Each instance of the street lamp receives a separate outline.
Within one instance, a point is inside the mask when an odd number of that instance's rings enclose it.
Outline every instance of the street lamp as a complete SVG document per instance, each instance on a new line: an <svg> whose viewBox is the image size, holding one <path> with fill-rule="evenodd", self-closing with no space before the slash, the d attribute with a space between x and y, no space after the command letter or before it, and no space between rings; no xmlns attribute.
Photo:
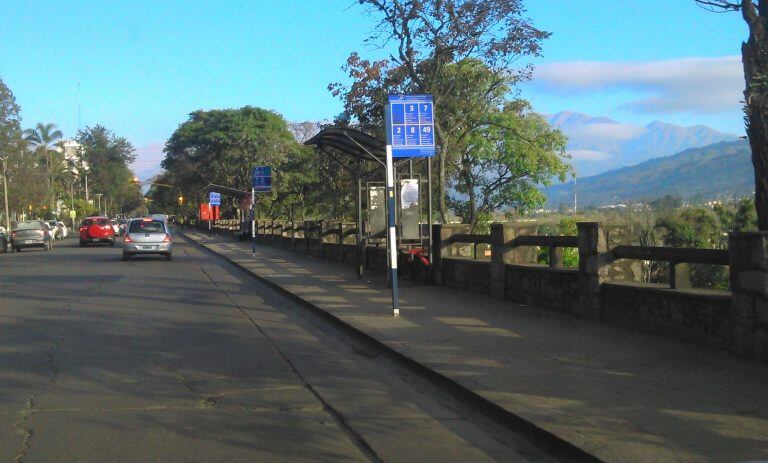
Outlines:
<svg viewBox="0 0 768 463"><path fill-rule="evenodd" d="M101 215L101 211L100 198L104 195L100 193L96 193L95 196L97 197L98 203L98 210L100 215Z"/></svg>
<svg viewBox="0 0 768 463"><path fill-rule="evenodd" d="M3 187L4 193L4 204L6 224L6 233L10 233L11 229L10 225L10 221L8 201L7 178L6 174L7 164L7 155L0 158L2 165Z"/></svg>

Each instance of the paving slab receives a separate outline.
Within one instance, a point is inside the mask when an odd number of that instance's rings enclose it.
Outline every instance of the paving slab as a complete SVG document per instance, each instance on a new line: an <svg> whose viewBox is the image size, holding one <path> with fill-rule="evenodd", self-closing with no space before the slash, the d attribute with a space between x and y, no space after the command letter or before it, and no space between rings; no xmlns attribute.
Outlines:
<svg viewBox="0 0 768 463"><path fill-rule="evenodd" d="M254 258L250 244L187 230L185 236L269 282L279 286L404 355L489 400L517 416L565 440L602 460L619 462L748 461L768 459L768 368L765 364L736 357L722 351L579 319L554 311L442 287L403 283L401 287L401 317L391 317L390 294L382 274L358 279L353 267L271 246L257 244Z"/></svg>

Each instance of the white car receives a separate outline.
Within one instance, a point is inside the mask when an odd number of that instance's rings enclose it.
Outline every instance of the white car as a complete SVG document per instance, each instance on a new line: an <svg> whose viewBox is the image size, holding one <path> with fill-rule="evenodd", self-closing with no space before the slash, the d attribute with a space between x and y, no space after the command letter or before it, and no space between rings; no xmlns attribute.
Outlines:
<svg viewBox="0 0 768 463"><path fill-rule="evenodd" d="M54 238L54 240L62 240L67 239L68 235L68 230L65 224L62 222L54 220L51 220L46 222L49 226L51 230L51 234Z"/></svg>

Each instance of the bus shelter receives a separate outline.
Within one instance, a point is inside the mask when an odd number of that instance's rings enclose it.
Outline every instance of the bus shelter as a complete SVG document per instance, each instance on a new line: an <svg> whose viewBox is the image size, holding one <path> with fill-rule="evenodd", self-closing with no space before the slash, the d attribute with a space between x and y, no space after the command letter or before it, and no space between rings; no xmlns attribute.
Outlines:
<svg viewBox="0 0 768 463"><path fill-rule="evenodd" d="M307 141L305 145L314 146L318 153L329 158L353 176L356 186L356 213L357 217L356 242L358 251L357 274L362 278L365 246L371 243L379 245L385 242L387 205L385 189L386 163L386 146L385 142L359 130L346 127L331 126L324 129ZM400 158L395 164L397 245L399 251L409 253L412 258L420 258L429 264L432 260L432 241L431 226L432 222L431 165L428 158ZM427 218L427 226L422 226L422 218ZM419 167L423 167L421 174L415 172Z"/></svg>

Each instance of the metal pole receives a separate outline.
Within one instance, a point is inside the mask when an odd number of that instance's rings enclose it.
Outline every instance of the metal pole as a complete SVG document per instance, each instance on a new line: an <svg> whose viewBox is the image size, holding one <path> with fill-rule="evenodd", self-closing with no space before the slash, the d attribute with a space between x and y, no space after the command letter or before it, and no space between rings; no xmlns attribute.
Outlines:
<svg viewBox="0 0 768 463"><path fill-rule="evenodd" d="M427 188L428 204L428 259L429 265L428 269L429 281L432 282L433 249L433 238L432 229L433 221L432 190L432 180L431 157L426 158L427 167L428 189Z"/></svg>
<svg viewBox="0 0 768 463"><path fill-rule="evenodd" d="M255 192L255 188L256 187L252 188L251 207L250 214L251 212L251 231L252 253L252 257L255 258L255 252L256 248L255 243L255 196L256 198Z"/></svg>
<svg viewBox="0 0 768 463"><path fill-rule="evenodd" d="M398 290L397 267L397 252L396 237L395 214L394 174L394 169L392 155L392 148L391 144L386 144L386 179L388 227L387 245L389 254L390 266L390 279L392 291L392 298L393 316L399 316L399 303Z"/></svg>
<svg viewBox="0 0 768 463"><path fill-rule="evenodd" d="M3 176L4 202L5 215L6 223L6 240L8 235L10 236L11 229L10 224L9 207L8 202L7 179L6 168L7 170L7 157L2 158Z"/></svg>
<svg viewBox="0 0 768 463"><path fill-rule="evenodd" d="M357 171L356 175L357 179L357 233L356 237L357 253L357 258L356 267L358 279L362 279L364 270L365 250L362 235L363 231L362 210L362 186L360 174L361 172L361 161L359 159L357 165Z"/></svg>

